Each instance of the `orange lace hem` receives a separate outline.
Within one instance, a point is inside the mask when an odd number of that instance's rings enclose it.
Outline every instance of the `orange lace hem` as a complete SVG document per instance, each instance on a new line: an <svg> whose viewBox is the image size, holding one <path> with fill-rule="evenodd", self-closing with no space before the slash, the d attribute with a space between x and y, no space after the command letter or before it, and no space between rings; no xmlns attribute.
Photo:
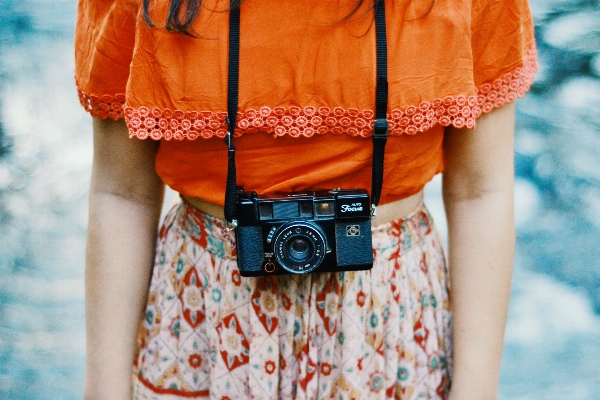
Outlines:
<svg viewBox="0 0 600 400"><path fill-rule="evenodd" d="M487 113L523 96L532 85L537 67L537 52L534 47L527 53L522 66L496 80L492 83L485 84L477 89L477 95L469 96L446 97L403 109L392 109L388 114L390 135L413 134L426 131L436 125L474 128L476 119L483 113ZM363 137L372 137L374 114L373 110L366 110L320 107L280 107L270 108L265 106L257 110L250 109L243 112L238 112L236 136L261 132L278 136L307 137L329 133ZM142 107L136 108L125 106L119 107L124 101L124 95L95 97L86 95L80 90L80 99L84 107L94 116L116 119L124 116L129 127L130 137L176 140L218 137L223 138L226 134L225 112L195 112L174 111L167 109Z"/></svg>
<svg viewBox="0 0 600 400"><path fill-rule="evenodd" d="M86 94L77 86L79 100L83 108L87 111L94 117L105 119L109 118L116 121L116 120L124 118L124 113L125 95L123 94L98 96Z"/></svg>

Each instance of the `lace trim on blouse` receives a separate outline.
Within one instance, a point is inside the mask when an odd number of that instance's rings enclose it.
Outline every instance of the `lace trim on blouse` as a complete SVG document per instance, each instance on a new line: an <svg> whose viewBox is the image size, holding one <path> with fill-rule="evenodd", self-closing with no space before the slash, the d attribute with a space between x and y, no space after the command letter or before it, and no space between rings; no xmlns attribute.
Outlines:
<svg viewBox="0 0 600 400"><path fill-rule="evenodd" d="M86 94L77 86L79 100L83 108L93 116L103 119L109 118L115 120L115 121L124 117L124 113L125 95L123 94L98 96Z"/></svg>
<svg viewBox="0 0 600 400"><path fill-rule="evenodd" d="M522 66L494 81L483 85L477 89L477 95L469 96L446 97L403 109L392 109L388 114L390 135L413 134L426 131L436 125L474 128L476 119L480 116L524 96L532 85L537 67L537 52L534 47L526 55ZM210 138L214 136L223 138L226 134L225 112L187 112L176 110L142 107L136 108L125 106L125 97L122 93L115 96L106 95L101 97L86 94L78 88L80 103L93 116L115 120L125 117L131 137L142 139L151 138L155 140ZM374 114L373 110L366 110L320 107L280 107L270 108L265 106L257 110L250 109L243 112L238 112L236 136L261 132L278 136L307 137L329 133L363 137L372 137Z"/></svg>

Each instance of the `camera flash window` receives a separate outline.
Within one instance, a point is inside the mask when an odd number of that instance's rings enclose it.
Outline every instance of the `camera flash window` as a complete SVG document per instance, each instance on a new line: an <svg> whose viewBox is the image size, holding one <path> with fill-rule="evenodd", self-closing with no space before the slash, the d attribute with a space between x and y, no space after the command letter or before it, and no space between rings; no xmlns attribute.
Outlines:
<svg viewBox="0 0 600 400"><path fill-rule="evenodd" d="M333 201L326 201L324 202L317 202L315 205L315 215L318 216L334 216L335 214L335 205Z"/></svg>

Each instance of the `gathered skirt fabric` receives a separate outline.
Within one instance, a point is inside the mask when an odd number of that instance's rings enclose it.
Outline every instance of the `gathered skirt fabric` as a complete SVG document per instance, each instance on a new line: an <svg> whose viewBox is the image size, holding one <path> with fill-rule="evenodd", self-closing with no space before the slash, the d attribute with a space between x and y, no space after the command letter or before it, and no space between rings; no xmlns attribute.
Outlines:
<svg viewBox="0 0 600 400"><path fill-rule="evenodd" d="M241 277L237 268L234 233L227 230L223 221L201 213L186 203L178 203L169 212L160 230L155 263L146 310L140 329L139 348L134 377L134 399L159 400L206 398L223 400L256 399L445 399L449 388L451 364L451 327L445 258L440 238L425 207L421 206L404 219L373 227L374 267L368 271L273 276L250 278Z"/></svg>

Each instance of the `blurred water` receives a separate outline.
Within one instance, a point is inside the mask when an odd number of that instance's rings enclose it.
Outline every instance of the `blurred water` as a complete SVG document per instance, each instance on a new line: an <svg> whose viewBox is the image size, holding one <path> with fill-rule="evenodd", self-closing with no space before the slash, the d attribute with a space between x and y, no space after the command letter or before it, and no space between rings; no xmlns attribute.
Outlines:
<svg viewBox="0 0 600 400"><path fill-rule="evenodd" d="M0 125L0 399L80 399L84 351L83 264L87 206L86 201L91 155L91 126L89 117L79 107L72 77L72 33L76 0L0 0ZM517 261L501 380L501 399L534 400L545 399L592 400L600 393L600 271L596 247L600 240L600 23L598 1L534 0L533 5L538 28L541 68L532 93L519 104L519 127L516 144L517 185L516 190L516 214L519 239ZM438 178L427 189L428 203L442 229L445 225Z"/></svg>
<svg viewBox="0 0 600 400"><path fill-rule="evenodd" d="M0 84L1 126L0 183L0 399L79 399L82 386L84 351L83 263L87 188L91 153L89 118L79 113L72 76L73 65L71 40L75 6L73 1L42 1L22 2L0 1L3 13L0 17Z"/></svg>

